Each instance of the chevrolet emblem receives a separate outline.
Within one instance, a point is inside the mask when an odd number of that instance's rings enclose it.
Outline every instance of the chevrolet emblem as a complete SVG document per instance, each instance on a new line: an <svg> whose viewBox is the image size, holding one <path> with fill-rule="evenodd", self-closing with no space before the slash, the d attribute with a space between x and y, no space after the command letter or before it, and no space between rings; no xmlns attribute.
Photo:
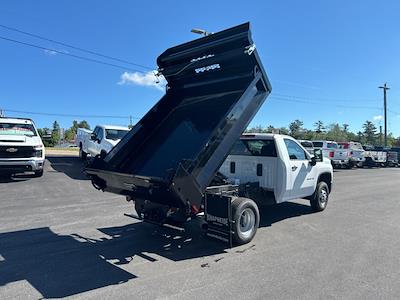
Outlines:
<svg viewBox="0 0 400 300"><path fill-rule="evenodd" d="M19 150L16 148L8 148L7 147L6 152L13 153L17 152Z"/></svg>

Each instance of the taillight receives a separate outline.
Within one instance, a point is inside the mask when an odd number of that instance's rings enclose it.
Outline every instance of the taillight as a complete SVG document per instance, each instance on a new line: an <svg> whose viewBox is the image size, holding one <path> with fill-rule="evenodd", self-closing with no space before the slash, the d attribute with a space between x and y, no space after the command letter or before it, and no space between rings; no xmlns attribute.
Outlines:
<svg viewBox="0 0 400 300"><path fill-rule="evenodd" d="M332 151L330 152L329 153L329 157L332 158L334 157L334 152Z"/></svg>

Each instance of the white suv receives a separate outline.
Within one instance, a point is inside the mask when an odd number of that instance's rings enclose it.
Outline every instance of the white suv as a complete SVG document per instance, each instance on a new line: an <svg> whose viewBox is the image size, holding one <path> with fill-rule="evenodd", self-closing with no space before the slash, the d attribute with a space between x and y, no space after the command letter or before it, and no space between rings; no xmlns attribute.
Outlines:
<svg viewBox="0 0 400 300"><path fill-rule="evenodd" d="M35 176L39 177L43 175L43 170L45 159L45 149L42 141L32 120L19 118L0 118L0 174L4 174L8 175L27 172L34 172Z"/></svg>

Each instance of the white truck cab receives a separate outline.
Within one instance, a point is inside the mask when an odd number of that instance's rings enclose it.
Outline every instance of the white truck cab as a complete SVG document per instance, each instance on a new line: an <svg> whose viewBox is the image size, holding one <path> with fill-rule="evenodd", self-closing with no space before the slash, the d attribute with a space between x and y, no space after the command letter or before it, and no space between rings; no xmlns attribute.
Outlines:
<svg viewBox="0 0 400 300"><path fill-rule="evenodd" d="M325 208L329 194L332 188L333 169L329 159L323 157L319 150L319 159L310 154L300 143L290 136L275 134L244 134L241 138L234 146L231 152L221 167L220 172L227 177L232 182L238 185L243 185L256 184L258 190L257 195L253 194L248 197L260 202L268 202L272 199L274 203L279 203L290 200L300 198L309 198L313 207L317 210L322 210Z"/></svg>
<svg viewBox="0 0 400 300"><path fill-rule="evenodd" d="M80 157L83 159L86 159L88 154L93 157L102 153L107 154L122 138L130 129L128 127L107 125L97 125L93 131L88 130L83 128L78 128L76 140L76 144L79 148Z"/></svg>
<svg viewBox="0 0 400 300"><path fill-rule="evenodd" d="M39 177L43 175L43 169L45 161L45 149L42 141L38 133L34 123L31 119L15 118L0 118L0 173L7 176L18 173L30 172L34 172L35 176Z"/></svg>

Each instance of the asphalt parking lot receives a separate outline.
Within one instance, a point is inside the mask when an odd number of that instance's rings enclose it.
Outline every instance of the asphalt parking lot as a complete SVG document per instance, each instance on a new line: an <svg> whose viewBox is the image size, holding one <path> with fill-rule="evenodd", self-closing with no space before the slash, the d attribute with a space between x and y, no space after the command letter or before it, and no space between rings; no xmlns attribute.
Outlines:
<svg viewBox="0 0 400 300"><path fill-rule="evenodd" d="M301 200L261 210L261 225L255 239L249 244L227 250L222 243L203 237L194 222L182 237L173 231L138 222L123 215L132 211L132 204L125 201L122 197L97 191L83 175L81 162L75 157L48 157L45 175L41 178L20 177L14 180L1 179L0 184L0 299L33 299L67 297L78 299L161 299L187 298L220 299L224 298L247 299L398 299L400 292L400 168L339 170L335 172L334 189L326 211L313 214L307 202Z"/></svg>

